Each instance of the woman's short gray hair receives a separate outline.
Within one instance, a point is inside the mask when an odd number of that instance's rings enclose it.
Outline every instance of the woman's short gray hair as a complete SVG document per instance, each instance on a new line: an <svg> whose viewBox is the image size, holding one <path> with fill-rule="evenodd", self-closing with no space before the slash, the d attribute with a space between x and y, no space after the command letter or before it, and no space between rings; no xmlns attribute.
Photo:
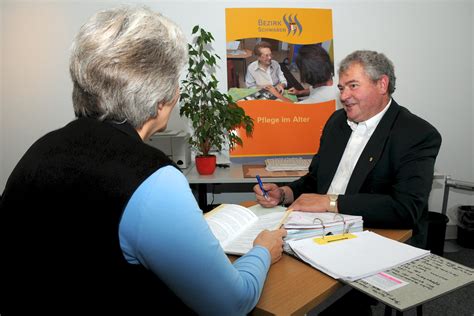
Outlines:
<svg viewBox="0 0 474 316"><path fill-rule="evenodd" d="M159 13L154 12L147 8L122 7L97 13L82 26L73 43L70 61L70 72L73 83L73 100L74 110L77 117L92 117L100 120L127 121L135 128L141 128L148 119L156 117L158 103L171 101L175 97L179 82L179 77L187 60L187 43L184 35L176 24Z"/></svg>
<svg viewBox="0 0 474 316"><path fill-rule="evenodd" d="M395 90L396 84L396 80L393 63L382 53L379 53L375 51L360 50L354 52L350 54L342 60L339 66L339 75L345 73L352 64L359 64L363 67L365 72L373 82L378 81L385 74L389 79L388 93L391 95Z"/></svg>

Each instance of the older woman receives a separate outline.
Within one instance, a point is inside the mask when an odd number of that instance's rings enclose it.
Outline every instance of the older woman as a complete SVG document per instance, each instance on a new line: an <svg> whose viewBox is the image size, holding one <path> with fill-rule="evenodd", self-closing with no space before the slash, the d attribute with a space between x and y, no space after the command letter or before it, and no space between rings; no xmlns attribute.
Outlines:
<svg viewBox="0 0 474 316"><path fill-rule="evenodd" d="M68 313L62 307L89 312L117 307L137 315L171 309L179 314L235 315L248 313L257 303L270 265L281 257L283 230L263 232L256 238L253 249L232 265L206 223L184 176L164 153L142 142L154 133L165 129L170 114L179 97L179 76L187 59L187 44L181 30L172 22L158 13L142 8L121 8L97 13L80 30L73 44L70 62L70 71L73 83L73 102L76 119L67 125L40 138L21 159L8 180L0 207L0 242L2 253L1 283L5 289L0 312L18 312L25 308L51 313Z"/></svg>

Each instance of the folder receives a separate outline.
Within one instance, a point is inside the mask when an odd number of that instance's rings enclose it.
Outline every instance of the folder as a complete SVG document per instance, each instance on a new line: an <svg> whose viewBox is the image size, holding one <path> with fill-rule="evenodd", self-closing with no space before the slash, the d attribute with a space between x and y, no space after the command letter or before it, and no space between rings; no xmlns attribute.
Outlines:
<svg viewBox="0 0 474 316"><path fill-rule="evenodd" d="M356 237L324 244L317 243L317 237L313 237L297 240L292 240L288 241L289 245L299 258L312 266L336 279L341 279L347 281L354 281L386 270L426 256L430 253L428 250L419 249L403 243L398 242L369 231L350 233Z"/></svg>

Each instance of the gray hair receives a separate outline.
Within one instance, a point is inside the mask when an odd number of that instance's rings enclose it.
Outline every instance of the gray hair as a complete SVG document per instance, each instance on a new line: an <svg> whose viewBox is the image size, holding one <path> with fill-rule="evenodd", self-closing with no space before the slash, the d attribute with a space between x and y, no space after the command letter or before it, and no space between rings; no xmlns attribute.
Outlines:
<svg viewBox="0 0 474 316"><path fill-rule="evenodd" d="M147 8L122 7L97 13L82 26L73 43L70 61L70 72L73 83L73 103L75 115L79 117L90 117L100 120L127 121L135 128L141 128L148 119L157 117L157 104L169 102L175 97L179 82L179 76L187 60L188 51L185 36L176 24L159 13L154 12Z"/></svg>
<svg viewBox="0 0 474 316"><path fill-rule="evenodd" d="M360 51L356 51L350 54L341 61L338 71L339 75L345 73L352 64L360 64L363 68L365 72L370 79L375 82L379 80L384 74L389 78L388 93L391 95L395 90L396 85L396 80L393 63L382 53L379 53L375 51L361 50Z"/></svg>

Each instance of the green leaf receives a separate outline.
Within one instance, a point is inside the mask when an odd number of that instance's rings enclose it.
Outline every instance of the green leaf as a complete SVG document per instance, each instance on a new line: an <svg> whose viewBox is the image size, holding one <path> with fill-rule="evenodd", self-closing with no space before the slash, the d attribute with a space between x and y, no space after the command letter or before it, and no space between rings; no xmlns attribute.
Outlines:
<svg viewBox="0 0 474 316"><path fill-rule="evenodd" d="M218 81L215 75L215 68L219 67L216 62L221 58L213 53L212 44L214 38L212 34L196 25L193 29L194 40L188 44L189 51L188 72L185 79L181 81L180 115L190 120L193 131L188 143L201 154L208 154L211 147L221 151L224 144L228 144L230 148L234 148L236 144L242 144L242 140L232 131L236 128L243 127L250 134L253 130L253 121L249 116L245 115L245 111L236 104L229 95L218 90Z"/></svg>

